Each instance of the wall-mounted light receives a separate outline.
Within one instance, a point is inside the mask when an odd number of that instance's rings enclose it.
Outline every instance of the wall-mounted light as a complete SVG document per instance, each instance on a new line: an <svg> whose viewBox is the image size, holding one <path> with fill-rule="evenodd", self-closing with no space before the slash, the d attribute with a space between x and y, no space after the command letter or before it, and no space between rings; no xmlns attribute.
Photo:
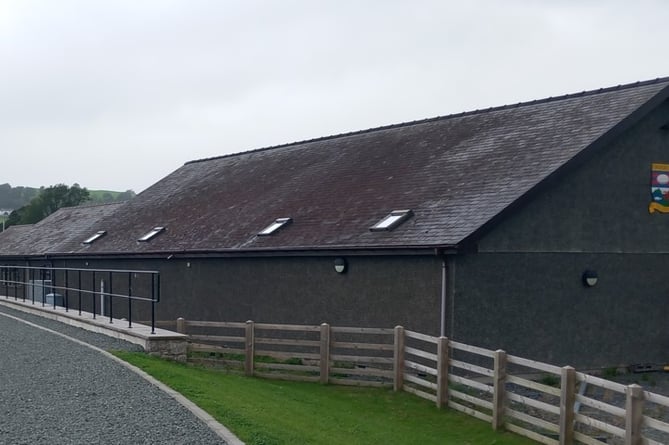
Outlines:
<svg viewBox="0 0 669 445"><path fill-rule="evenodd" d="M347 263L345 259L341 257L339 257L334 259L334 268L336 272L341 274L346 272L347 268Z"/></svg>
<svg viewBox="0 0 669 445"><path fill-rule="evenodd" d="M589 287L595 286L597 284L598 280L598 276L596 271L592 270L587 270L583 272L582 279L584 286Z"/></svg>

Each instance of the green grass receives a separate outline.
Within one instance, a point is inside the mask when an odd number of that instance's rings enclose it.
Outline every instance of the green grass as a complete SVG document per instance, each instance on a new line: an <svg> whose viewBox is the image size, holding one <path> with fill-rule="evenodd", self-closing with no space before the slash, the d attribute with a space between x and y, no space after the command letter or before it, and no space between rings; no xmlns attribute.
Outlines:
<svg viewBox="0 0 669 445"><path fill-rule="evenodd" d="M89 192L89 196L91 200L100 201L102 200L105 194L109 194L110 195L115 199L121 192L116 191L102 190L88 190Z"/></svg>
<svg viewBox="0 0 669 445"><path fill-rule="evenodd" d="M438 410L432 403L406 393L396 393L390 390L374 388L354 388L341 386L257 379L163 360L140 353L116 352L117 356L143 370L187 397L227 427L249 445L312 444L389 444L528 445L534 442L509 433L495 433L488 424L451 410Z"/></svg>

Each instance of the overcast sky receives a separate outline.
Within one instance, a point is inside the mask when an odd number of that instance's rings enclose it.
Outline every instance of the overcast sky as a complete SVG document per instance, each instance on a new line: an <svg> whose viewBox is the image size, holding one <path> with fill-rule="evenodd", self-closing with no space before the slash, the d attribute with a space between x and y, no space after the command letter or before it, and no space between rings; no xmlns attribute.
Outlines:
<svg viewBox="0 0 669 445"><path fill-rule="evenodd" d="M663 0L488 0L327 1L135 0L0 0L0 183L29 186L78 183L90 189L143 190L182 165L186 161L355 130L661 77L669 75L669 1Z"/></svg>

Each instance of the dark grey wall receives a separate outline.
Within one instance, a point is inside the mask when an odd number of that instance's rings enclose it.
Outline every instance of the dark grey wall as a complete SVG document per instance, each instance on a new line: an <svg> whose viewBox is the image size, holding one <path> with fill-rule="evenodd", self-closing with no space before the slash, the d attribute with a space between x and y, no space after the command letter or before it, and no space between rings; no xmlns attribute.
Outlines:
<svg viewBox="0 0 669 445"><path fill-rule="evenodd" d="M259 322L314 324L325 322L341 326L393 327L398 324L427 333L435 334L439 332L441 273L441 260L436 257L402 256L347 256L348 270L344 275L334 272L334 257L284 257L205 259L124 260L88 261L88 265L80 261L57 262L58 266L69 267L151 269L161 271L161 301L157 306L157 318L163 320L175 319L180 316L188 319L234 321L253 320ZM135 316L148 320L147 306L136 305ZM119 281L119 292L123 291L124 284ZM143 292L137 286L134 292ZM118 305L117 310L122 311L122 306Z"/></svg>
<svg viewBox="0 0 669 445"><path fill-rule="evenodd" d="M651 362L661 364L669 362L669 352L667 268L669 256L665 254L631 256L627 254L514 253L498 254L485 253L461 258L456 267L457 280L453 314L453 338L494 349L501 348L512 354L556 364L584 367L603 367ZM582 284L581 274L587 267L597 270L600 279L595 287L587 288Z"/></svg>
<svg viewBox="0 0 669 445"><path fill-rule="evenodd" d="M538 197L507 218L479 242L479 253L457 257L454 290L451 296L454 322L450 333L454 338L495 348L505 348L511 353L559 364L582 366L606 366L647 362L669 363L669 333L666 329L669 319L669 214L649 214L651 163L669 163L669 132L659 128L669 122L669 105L665 103L581 167L573 171ZM581 275L587 269L597 270L600 282L593 289L582 286Z"/></svg>
<svg viewBox="0 0 669 445"><path fill-rule="evenodd" d="M669 214L649 214L648 206L651 201L650 180L652 163L669 163L669 131L659 128L669 122L669 103L665 103L623 135L614 143L598 151L586 164L572 172L526 205L512 217L503 221L479 243L479 251L552 252L669 252Z"/></svg>

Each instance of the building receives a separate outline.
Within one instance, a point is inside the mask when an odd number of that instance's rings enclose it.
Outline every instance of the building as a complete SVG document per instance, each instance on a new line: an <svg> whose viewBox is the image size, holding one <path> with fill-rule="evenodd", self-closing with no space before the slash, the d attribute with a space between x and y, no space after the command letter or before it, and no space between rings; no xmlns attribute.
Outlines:
<svg viewBox="0 0 669 445"><path fill-rule="evenodd" d="M544 361L581 366L604 366L669 361L667 253L669 249L669 216L664 213L669 196L669 104L669 78L650 81L389 126L190 162L126 203L62 209L33 227L12 227L0 236L0 262L7 264L48 264L60 267L159 269L162 291L157 317L309 324L327 321L334 325L405 327ZM87 244L86 239L103 230L105 235Z"/></svg>

